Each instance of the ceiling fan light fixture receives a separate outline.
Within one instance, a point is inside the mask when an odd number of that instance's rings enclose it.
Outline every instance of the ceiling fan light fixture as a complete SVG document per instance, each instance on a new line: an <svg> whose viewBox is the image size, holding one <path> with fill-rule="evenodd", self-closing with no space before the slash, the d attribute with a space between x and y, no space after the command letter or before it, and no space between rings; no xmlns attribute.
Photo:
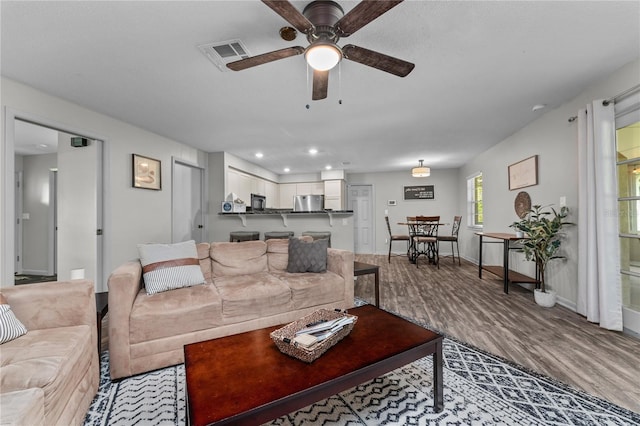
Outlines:
<svg viewBox="0 0 640 426"><path fill-rule="evenodd" d="M426 177L430 176L430 168L423 165L423 160L419 160L420 165L417 167L412 168L411 173L413 178L414 177Z"/></svg>
<svg viewBox="0 0 640 426"><path fill-rule="evenodd" d="M341 49L335 44L330 42L319 41L314 43L308 47L305 53L305 58L309 66L319 71L326 71L335 67L343 57Z"/></svg>

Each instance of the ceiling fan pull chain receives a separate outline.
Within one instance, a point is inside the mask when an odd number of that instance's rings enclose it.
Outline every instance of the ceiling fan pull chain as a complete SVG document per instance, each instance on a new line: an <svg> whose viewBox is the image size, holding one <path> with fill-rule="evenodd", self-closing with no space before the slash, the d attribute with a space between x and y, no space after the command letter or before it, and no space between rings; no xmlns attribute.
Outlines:
<svg viewBox="0 0 640 426"><path fill-rule="evenodd" d="M342 95L341 97L342 82L341 61L338 65L339 83L338 81L339 89L339 94L338 99L339 97L338 104L341 105L342 105Z"/></svg>

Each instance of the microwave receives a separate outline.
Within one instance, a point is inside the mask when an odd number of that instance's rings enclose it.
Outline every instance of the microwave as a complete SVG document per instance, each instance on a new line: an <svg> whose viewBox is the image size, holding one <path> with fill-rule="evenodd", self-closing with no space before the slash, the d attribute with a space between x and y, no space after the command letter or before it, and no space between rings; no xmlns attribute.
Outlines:
<svg viewBox="0 0 640 426"><path fill-rule="evenodd" d="M250 206L252 211L260 210L264 210L266 207L266 197L261 195L251 193L251 202Z"/></svg>

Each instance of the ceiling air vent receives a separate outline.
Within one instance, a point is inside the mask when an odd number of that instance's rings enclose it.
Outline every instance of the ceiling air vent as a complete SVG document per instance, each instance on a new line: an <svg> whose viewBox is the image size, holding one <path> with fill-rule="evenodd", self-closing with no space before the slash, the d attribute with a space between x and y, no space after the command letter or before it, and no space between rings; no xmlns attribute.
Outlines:
<svg viewBox="0 0 640 426"><path fill-rule="evenodd" d="M249 54L245 46L239 39L222 42L213 42L200 45L198 47L201 51L219 70L224 72L229 70L226 66L226 64L239 60L248 58Z"/></svg>

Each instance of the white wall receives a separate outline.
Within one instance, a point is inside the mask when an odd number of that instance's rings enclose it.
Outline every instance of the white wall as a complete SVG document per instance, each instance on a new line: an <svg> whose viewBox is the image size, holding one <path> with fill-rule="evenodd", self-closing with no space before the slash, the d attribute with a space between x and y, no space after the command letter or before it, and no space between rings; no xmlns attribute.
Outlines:
<svg viewBox="0 0 640 426"><path fill-rule="evenodd" d="M578 110L593 100L609 98L640 83L640 61L635 61L585 90L574 99L555 109L545 112L541 117L475 158L458 171L458 205L463 209L466 202L466 178L479 170L483 173L484 232L514 232L508 225L518 219L514 209L514 199L520 190L510 191L508 187L507 169L509 165L533 155L538 155L538 185L520 189L529 193L534 204L559 206L560 197L564 195L571 214L569 220L578 223L581 214L577 210L578 203L577 122L570 123L567 119L577 115ZM578 249L577 226L568 229L567 237L563 242L563 250L567 257L566 261L553 261L548 268L548 285L557 291L562 304L574 309L577 298L577 253ZM476 261L478 257L478 239L473 230L463 226L460 232L460 247L463 257ZM524 262L521 255L513 253L510 259L512 269L529 274L533 272L532 262ZM494 244L495 248L486 248L482 262L501 263L501 248Z"/></svg>
<svg viewBox="0 0 640 426"><path fill-rule="evenodd" d="M23 213L29 214L29 219L22 219L23 233L23 248L22 265L24 273L47 274L50 241L48 241L49 233L49 219L50 201L49 197L50 175L50 169L57 167L57 154L52 154L21 156L23 176Z"/></svg>
<svg viewBox="0 0 640 426"><path fill-rule="evenodd" d="M141 129L126 123L47 94L9 79L1 78L1 100L3 111L2 149L0 153L0 163L3 167L0 174L2 193L0 209L2 227L0 238L3 242L0 248L0 286L13 286L13 227L14 214L13 181L13 124L5 121L7 116L15 115L37 122L44 122L70 132L105 141L105 218L104 227L105 237L104 272L105 276L121 263L138 257L136 244L147 242L167 242L171 240L171 184L170 173L172 156L207 168L207 155L199 150ZM155 191L132 188L132 153L142 154L162 161L162 191ZM106 279L98 289L106 290Z"/></svg>

